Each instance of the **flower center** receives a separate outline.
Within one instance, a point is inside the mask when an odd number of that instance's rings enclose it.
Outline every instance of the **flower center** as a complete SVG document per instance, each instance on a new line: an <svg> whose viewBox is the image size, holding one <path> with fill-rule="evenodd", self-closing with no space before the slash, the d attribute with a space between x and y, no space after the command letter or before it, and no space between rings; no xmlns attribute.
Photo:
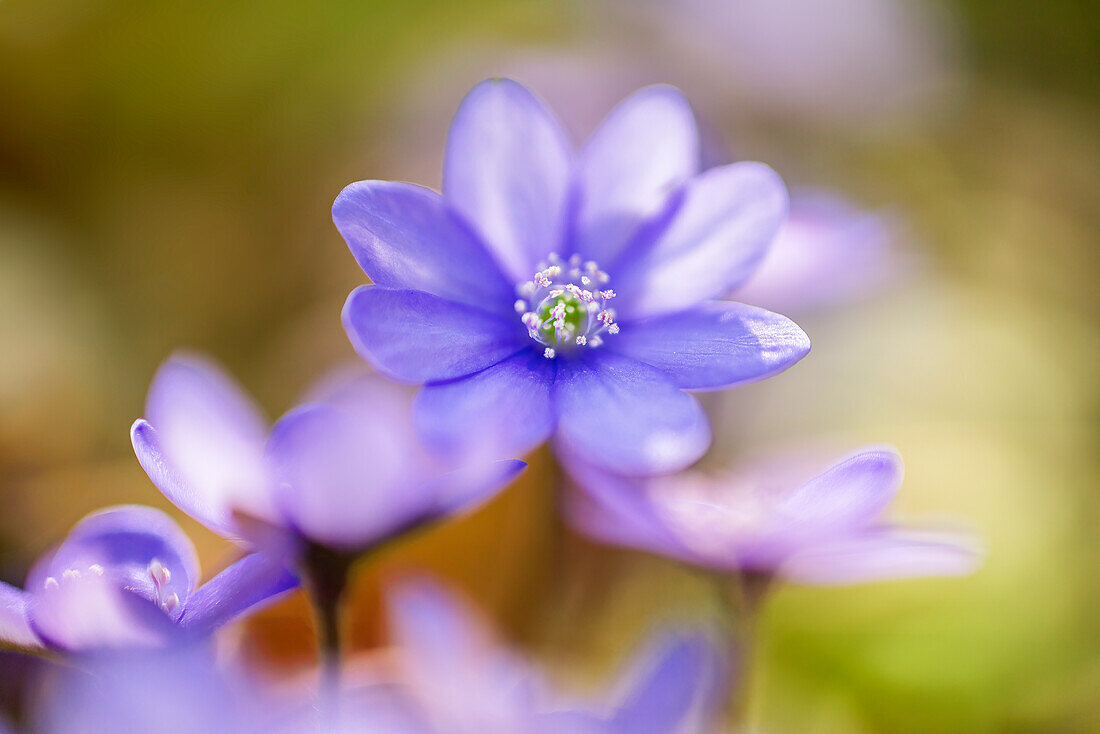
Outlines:
<svg viewBox="0 0 1100 734"><path fill-rule="evenodd" d="M554 358L560 351L583 347L600 347L603 333L613 335L618 333L619 327L614 320L614 310L607 307L607 302L616 296L614 291L605 288L610 278L594 261L582 263L579 256L574 255L566 262L552 252L547 262L541 263L532 280L523 283L516 289L519 297L514 306L532 339L545 346L544 353L545 358Z"/></svg>
<svg viewBox="0 0 1100 734"><path fill-rule="evenodd" d="M147 567L146 573L152 585L151 601L167 614L172 615L180 605L180 599L178 594L170 590L171 572L159 559L154 558ZM57 576L47 576L43 583L43 591L48 592L55 592L65 585L77 582L90 577L105 577L105 568L96 562L86 566L79 564L70 565ZM145 597L145 593L140 584L136 587L127 582L120 587L124 590L134 592Z"/></svg>

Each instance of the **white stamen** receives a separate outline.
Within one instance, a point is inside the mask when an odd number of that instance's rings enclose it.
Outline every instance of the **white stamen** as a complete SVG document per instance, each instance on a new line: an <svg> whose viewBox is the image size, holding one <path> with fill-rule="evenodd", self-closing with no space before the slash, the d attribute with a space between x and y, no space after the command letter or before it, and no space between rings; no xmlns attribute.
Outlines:
<svg viewBox="0 0 1100 734"><path fill-rule="evenodd" d="M65 580L72 580L81 578L81 574L78 570L74 569L68 569L62 572L62 578Z"/></svg>
<svg viewBox="0 0 1100 734"><path fill-rule="evenodd" d="M541 263L532 280L521 284L517 289L518 297L513 306L532 339L544 345L544 357L553 359L564 346L598 346L602 344L601 334L618 334L620 328L615 322L615 310L607 307L607 302L617 295L612 289L599 289L598 284L608 283L609 277L594 261L584 262L582 271L580 256L572 255L566 260L556 253L551 253L545 263Z"/></svg>
<svg viewBox="0 0 1100 734"><path fill-rule="evenodd" d="M43 586L44 590L51 590L59 588L59 582L52 576L50 576L45 579Z"/></svg>
<svg viewBox="0 0 1100 734"><path fill-rule="evenodd" d="M161 587L165 586L170 582L171 574L169 570L157 559L153 559L148 568L148 572L155 585Z"/></svg>
<svg viewBox="0 0 1100 734"><path fill-rule="evenodd" d="M96 564L91 564L89 567L89 571L91 571L94 575L98 576L102 576L104 573L104 569L102 565Z"/></svg>
<svg viewBox="0 0 1100 734"><path fill-rule="evenodd" d="M179 596L175 593L170 594L161 605L166 611L171 612L175 610L179 605Z"/></svg>

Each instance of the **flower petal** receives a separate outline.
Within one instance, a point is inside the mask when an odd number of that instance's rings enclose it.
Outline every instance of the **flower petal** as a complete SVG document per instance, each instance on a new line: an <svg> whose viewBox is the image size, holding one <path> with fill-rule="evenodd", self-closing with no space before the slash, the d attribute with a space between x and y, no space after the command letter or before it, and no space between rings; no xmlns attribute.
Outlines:
<svg viewBox="0 0 1100 734"><path fill-rule="evenodd" d="M393 584L387 589L386 598L388 623L392 640L412 658L410 662L427 672L453 673L473 665L495 646L494 635L486 622L470 603L427 577L411 577Z"/></svg>
<svg viewBox="0 0 1100 734"><path fill-rule="evenodd" d="M168 515L154 508L136 505L113 506L90 514L77 523L41 569L49 575L60 579L66 570L74 570L86 574L90 566L98 564L104 577L119 580L138 594L152 594L152 583L149 568L155 561L169 573L169 579L159 586L165 596L174 593L183 601L196 585L200 575L198 556L192 541Z"/></svg>
<svg viewBox="0 0 1100 734"><path fill-rule="evenodd" d="M660 210L670 195L699 171L698 131L690 105L677 89L667 86L652 86L634 93L613 110L584 147L578 161L580 200L573 251L606 266L620 254L643 221Z"/></svg>
<svg viewBox="0 0 1100 734"><path fill-rule="evenodd" d="M166 514L152 508L139 506L118 506L89 515L77 524L56 550L39 560L28 578L29 603L26 613L34 631L49 645L69 650L163 645L176 635L175 621L199 577L198 558L192 542ZM158 572L165 574L162 579L153 579Z"/></svg>
<svg viewBox="0 0 1100 734"><path fill-rule="evenodd" d="M41 647L41 643L31 628L26 616L26 610L28 599L28 594L22 590L0 581L0 648L11 647L26 649L31 649Z"/></svg>
<svg viewBox="0 0 1100 734"><path fill-rule="evenodd" d="M635 476L672 472L683 468L697 460L710 444L710 431L706 416L695 399L678 388L659 370L629 358L607 352L594 351L583 359L562 360L554 387L554 402L558 417L558 443L560 448L587 462L622 474Z"/></svg>
<svg viewBox="0 0 1100 734"><path fill-rule="evenodd" d="M333 204L333 220L361 267L376 285L393 288L419 290L485 310L511 313L515 284L506 279L495 260L463 222L450 211L440 195L426 188L407 183L380 181L363 181L347 185Z"/></svg>
<svg viewBox="0 0 1100 734"><path fill-rule="evenodd" d="M455 303L421 291L398 290L375 286L363 286L351 292L343 311L344 326L357 352L379 370L392 378L415 383L453 379L484 369L519 351L529 338L516 315L506 319L469 306Z"/></svg>
<svg viewBox="0 0 1100 734"><path fill-rule="evenodd" d="M81 658L78 664L62 666L43 689L35 717L35 731L44 734L102 734L106 732L155 732L159 734L241 734L254 731L269 717L279 717L280 724L287 719L287 711L274 711L262 689L237 666L215 657L213 646L196 645L136 654L91 655ZM283 732L300 731L295 727L280 728Z"/></svg>
<svg viewBox="0 0 1100 734"><path fill-rule="evenodd" d="M566 500L566 517L571 526L580 532L600 542L629 547L657 554L680 558L691 555L672 531L647 495L647 482L642 479L615 474L593 466L563 452L562 464L578 488L568 493Z"/></svg>
<svg viewBox="0 0 1100 734"><path fill-rule="evenodd" d="M157 432L145 419L138 419L131 427L131 442L140 465L163 495L179 508L211 530L224 536L233 536L236 532L227 513L227 507L218 502L219 498L196 492L169 463L161 446Z"/></svg>
<svg viewBox="0 0 1100 734"><path fill-rule="evenodd" d="M763 164L744 162L711 169L690 182L684 190L680 206L649 222L622 258L608 268L619 296L615 305L623 321L678 311L728 292L747 280L759 265L785 219L787 211L787 194L783 182L773 170Z"/></svg>
<svg viewBox="0 0 1100 734"><path fill-rule="evenodd" d="M375 410L367 406L305 404L283 416L273 429L267 453L277 489L280 512L298 532L316 543L356 552L379 543L431 508L434 498L418 489L432 469L411 431L401 430L404 416L390 416L385 409Z"/></svg>
<svg viewBox="0 0 1100 734"><path fill-rule="evenodd" d="M424 385L413 403L414 419L419 430L429 444L458 458L459 463L480 459L521 456L542 443L553 431L554 417L550 405L550 393L556 364L531 350L524 351L485 370L457 380Z"/></svg>
<svg viewBox="0 0 1100 734"><path fill-rule="evenodd" d="M893 216L884 212L862 210L837 194L825 191L792 192L789 216L756 272L732 296L738 300L789 313L830 306L868 295L899 279L912 263L912 258L899 247L899 225Z"/></svg>
<svg viewBox="0 0 1100 734"><path fill-rule="evenodd" d="M479 84L465 97L450 127L443 172L443 191L446 202L476 230L516 283L532 278L536 263L552 251L562 252L566 208L571 169L571 152L568 140L551 113L528 89L509 79L489 79Z"/></svg>
<svg viewBox="0 0 1100 734"><path fill-rule="evenodd" d="M274 601L277 596L297 587L299 583L297 577L276 560L262 553L254 553L244 557L231 565L197 589L187 600L179 620L180 627L191 634L206 635L239 615L258 611L262 606Z"/></svg>
<svg viewBox="0 0 1100 734"><path fill-rule="evenodd" d="M982 552L970 536L957 533L917 533L913 531L887 528L853 537L819 545L796 554L785 562L780 570L782 576L796 582L815 585L840 585L924 577L959 576L973 573L981 564Z"/></svg>
<svg viewBox="0 0 1100 734"><path fill-rule="evenodd" d="M772 376L788 368L807 354L810 348L809 339L801 329L786 317L758 308L737 303L712 301L686 312L624 324L620 333L607 341L608 349L653 366L667 373L678 387L688 389L708 389L723 388Z"/></svg>
<svg viewBox="0 0 1100 734"><path fill-rule="evenodd" d="M270 504L262 458L266 432L265 422L259 410L230 377L209 361L190 355L174 355L159 368L147 396L145 417L148 423L138 422L132 429L132 440L141 465L165 496L195 519L222 534L230 533L232 509L240 508L258 516L270 517Z"/></svg>
<svg viewBox="0 0 1100 734"><path fill-rule="evenodd" d="M430 480L418 491L434 498L433 515L439 519L472 510L489 499L515 479L528 466L525 462L513 459L508 459L469 466L457 469Z"/></svg>
<svg viewBox="0 0 1100 734"><path fill-rule="evenodd" d="M723 667L714 645L702 635L670 635L651 644L631 665L634 681L628 686L626 696L612 717L610 730L627 734L665 734L669 732L696 731L707 727L707 716L712 716L711 705L719 692L725 693L722 685Z"/></svg>
<svg viewBox="0 0 1100 734"><path fill-rule="evenodd" d="M512 716L528 714L532 711L528 688L535 672L527 661L500 644L488 622L469 600L427 578L414 576L391 585L386 594L389 628L393 641L402 652L419 694L432 709L446 720L462 721L458 717L475 720L480 714L485 720L509 721Z"/></svg>
<svg viewBox="0 0 1100 734"><path fill-rule="evenodd" d="M86 572L79 576L55 577L32 570L27 586L31 591L27 608L27 617L34 631L42 641L52 648L71 651L163 646L175 639L178 632L169 614L143 596L121 587L115 579ZM47 583L47 579L52 579L57 583Z"/></svg>
<svg viewBox="0 0 1100 734"><path fill-rule="evenodd" d="M895 496L903 478L904 470L901 456L891 447L867 447L853 454L802 485L777 507L783 525L797 529L803 534L812 527L832 533L838 533L870 524L886 509Z"/></svg>

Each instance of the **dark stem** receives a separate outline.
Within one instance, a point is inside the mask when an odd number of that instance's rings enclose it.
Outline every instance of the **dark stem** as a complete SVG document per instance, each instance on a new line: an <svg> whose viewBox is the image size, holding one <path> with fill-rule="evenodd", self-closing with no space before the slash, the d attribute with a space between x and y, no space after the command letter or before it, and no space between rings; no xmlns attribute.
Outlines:
<svg viewBox="0 0 1100 734"><path fill-rule="evenodd" d="M320 679L320 696L325 710L334 715L339 697L342 648L341 620L343 599L353 558L312 544L306 550L302 561L309 592L313 603L318 640Z"/></svg>
<svg viewBox="0 0 1100 734"><path fill-rule="evenodd" d="M723 610L730 654L733 687L725 712L727 722L733 725L732 733L739 734L747 732L752 683L751 675L756 651L756 641L760 612L772 584L773 577L770 573L746 569L741 572L736 583L724 575L715 576L714 581Z"/></svg>

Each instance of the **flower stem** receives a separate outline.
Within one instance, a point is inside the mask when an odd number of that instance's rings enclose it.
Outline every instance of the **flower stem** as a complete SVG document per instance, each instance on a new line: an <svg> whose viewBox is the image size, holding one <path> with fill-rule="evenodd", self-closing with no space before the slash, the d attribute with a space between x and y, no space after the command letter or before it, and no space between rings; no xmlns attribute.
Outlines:
<svg viewBox="0 0 1100 734"><path fill-rule="evenodd" d="M738 577L738 583L732 584L728 576L715 576L716 588L725 618L733 677L733 690L726 707L726 720L733 725L732 733L741 734L748 731L752 682L751 675L756 649L758 626L760 611L770 589L774 577L768 573L744 569Z"/></svg>
<svg viewBox="0 0 1100 734"><path fill-rule="evenodd" d="M341 681L342 638L341 631L342 603L353 558L333 552L320 546L311 545L304 555L303 564L308 587L314 609L316 629L318 639L320 679L319 694L323 710L334 717L338 704Z"/></svg>

